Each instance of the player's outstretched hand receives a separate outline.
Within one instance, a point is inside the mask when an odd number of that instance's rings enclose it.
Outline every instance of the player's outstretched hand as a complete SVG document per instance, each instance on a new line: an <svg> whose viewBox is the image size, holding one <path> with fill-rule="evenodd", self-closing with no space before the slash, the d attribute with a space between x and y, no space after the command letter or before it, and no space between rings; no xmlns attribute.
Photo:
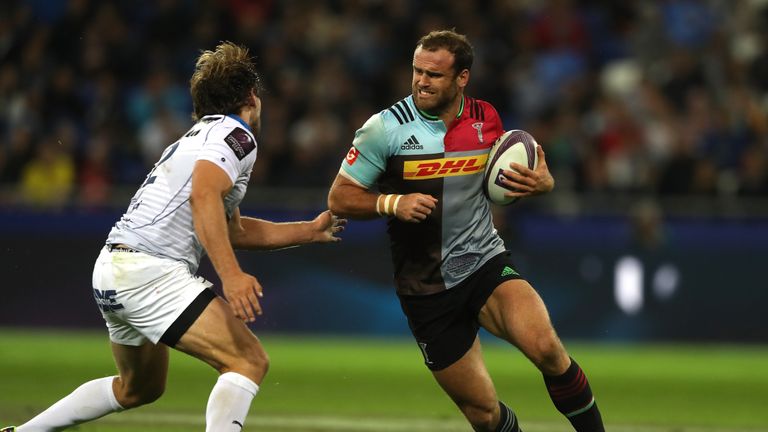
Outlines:
<svg viewBox="0 0 768 432"><path fill-rule="evenodd" d="M262 310L258 299L263 296L262 287L256 278L244 272L240 272L226 278L222 278L223 292L234 314L240 319L246 322L251 322L255 321L255 317L262 314Z"/></svg>
<svg viewBox="0 0 768 432"><path fill-rule="evenodd" d="M436 207L438 200L430 195L418 193L413 193L411 194L403 195L398 204L396 210L396 217L404 222L418 223L426 219Z"/></svg>
<svg viewBox="0 0 768 432"><path fill-rule="evenodd" d="M503 173L506 178L502 181L508 186L515 190L503 194L508 197L515 197L520 198L537 195L549 192L553 190L555 182L548 168L545 158L545 154L541 146L537 146L538 159L538 163L534 171L517 163L511 163L510 166L515 171L509 170L504 170Z"/></svg>
<svg viewBox="0 0 768 432"><path fill-rule="evenodd" d="M311 223L314 232L313 241L320 243L341 241L341 238L336 236L344 230L347 220L332 214L329 209L318 215Z"/></svg>

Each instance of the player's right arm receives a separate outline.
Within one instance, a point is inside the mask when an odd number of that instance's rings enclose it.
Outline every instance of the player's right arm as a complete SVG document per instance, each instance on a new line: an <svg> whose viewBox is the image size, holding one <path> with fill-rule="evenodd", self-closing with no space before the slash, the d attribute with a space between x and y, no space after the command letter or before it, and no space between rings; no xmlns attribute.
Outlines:
<svg viewBox="0 0 768 432"><path fill-rule="evenodd" d="M229 239L228 225L226 219L223 198L233 186L231 179L223 169L208 160L198 160L193 170L190 200L195 231L221 280L224 294L236 316L250 323L255 320L255 315L261 315L261 307L258 300L262 295L262 287L256 278L242 271L240 267Z"/></svg>
<svg viewBox="0 0 768 432"><path fill-rule="evenodd" d="M419 193L400 195L395 194L389 195L374 193L347 178L343 174L339 174L331 187L328 198L328 206L332 213L342 217L353 219L370 219L386 215L394 216L405 222L419 222L424 220L429 216L436 206L438 200L431 196Z"/></svg>
<svg viewBox="0 0 768 432"><path fill-rule="evenodd" d="M436 206L437 200L432 196L419 193L402 195L396 194L380 194L371 192L370 188L384 171L389 157L389 151L383 121L380 114L375 114L356 132L352 147L348 153L329 192L328 201L329 209L338 216L353 219L368 219L384 216L393 216L405 222L420 222L427 218Z"/></svg>

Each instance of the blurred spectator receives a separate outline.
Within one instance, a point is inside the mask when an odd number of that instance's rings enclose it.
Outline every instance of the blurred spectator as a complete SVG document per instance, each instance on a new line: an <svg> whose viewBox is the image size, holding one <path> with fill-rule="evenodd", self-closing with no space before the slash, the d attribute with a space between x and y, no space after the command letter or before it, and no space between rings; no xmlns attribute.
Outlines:
<svg viewBox="0 0 768 432"><path fill-rule="evenodd" d="M560 192L701 195L766 196L768 129L768 5L765 1L677 0L656 1L561 0L465 2L411 1L382 1L166 0L136 3L123 0L65 0L54 2L16 0L0 4L0 182L12 189L23 181L21 172L48 164L72 167L78 190L70 196L88 205L99 205L113 186L138 185L172 137L190 126L191 103L185 90L196 54L227 38L249 45L266 81L264 128L252 182L272 186L326 186L364 113L384 109L391 100L410 93L411 56L400 47L413 45L419 35L438 27L452 27L469 35L478 53L469 94L495 102L506 127L531 130L546 151ZM69 148L51 151L60 133L50 128L63 122L73 131Z"/></svg>
<svg viewBox="0 0 768 432"><path fill-rule="evenodd" d="M113 180L112 176L111 153L112 144L108 133L104 130L94 132L87 145L84 159L80 164L77 181L79 189L78 203L85 208L99 208L108 204Z"/></svg>
<svg viewBox="0 0 768 432"><path fill-rule="evenodd" d="M647 199L642 199L635 203L629 210L629 221L631 230L632 246L642 251L647 252L655 251L665 246L668 240L665 230L662 212L660 208L653 200Z"/></svg>
<svg viewBox="0 0 768 432"><path fill-rule="evenodd" d="M157 108L153 116L143 123L139 130L138 136L142 154L145 165L149 167L154 165L159 159L164 150L188 129L190 123L182 118L176 113L162 106Z"/></svg>
<svg viewBox="0 0 768 432"><path fill-rule="evenodd" d="M768 196L768 149L764 146L753 145L746 149L741 156L740 167L741 178L739 182L740 186L738 192L741 196Z"/></svg>
<svg viewBox="0 0 768 432"><path fill-rule="evenodd" d="M21 172L34 155L35 151L35 143L33 143L33 133L29 128L17 127L10 132L10 143L3 153L4 155L4 164L0 166L0 181L5 184L15 184L21 180Z"/></svg>
<svg viewBox="0 0 768 432"><path fill-rule="evenodd" d="M60 208L67 204L75 184L75 167L74 160L64 147L54 140L45 140L38 145L35 156L23 167L20 184L20 197L23 204L41 208Z"/></svg>

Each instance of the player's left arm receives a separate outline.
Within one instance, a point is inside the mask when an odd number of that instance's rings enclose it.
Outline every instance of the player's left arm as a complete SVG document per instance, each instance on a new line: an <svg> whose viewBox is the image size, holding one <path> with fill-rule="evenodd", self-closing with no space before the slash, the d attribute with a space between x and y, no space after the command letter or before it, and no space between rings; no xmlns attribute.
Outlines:
<svg viewBox="0 0 768 432"><path fill-rule="evenodd" d="M336 235L344 230L347 221L332 214L327 210L321 213L311 221L288 222L280 223L251 217L241 216L239 208L234 211L229 223L229 237L234 249L265 250L272 250L296 246L311 243L318 243L337 242L342 239Z"/></svg>
<svg viewBox="0 0 768 432"><path fill-rule="evenodd" d="M539 144L536 148L538 160L537 166L532 170L527 167L514 163L510 164L510 170L504 170L504 175L506 178L503 182L514 190L504 194L508 197L516 197L520 198L548 193L554 189L555 181L548 168L543 149ZM501 119L496 110L491 104L487 103L483 105L489 114L489 118L493 120L499 132L499 136L504 133L504 129Z"/></svg>
<svg viewBox="0 0 768 432"><path fill-rule="evenodd" d="M504 196L522 198L547 193L553 190L555 185L555 181L549 170L547 165L543 148L537 144L536 149L538 156L538 163L535 169L532 170L525 166L514 163L510 163L511 170L503 170L505 178L504 183L508 186L512 187L515 191L506 192Z"/></svg>

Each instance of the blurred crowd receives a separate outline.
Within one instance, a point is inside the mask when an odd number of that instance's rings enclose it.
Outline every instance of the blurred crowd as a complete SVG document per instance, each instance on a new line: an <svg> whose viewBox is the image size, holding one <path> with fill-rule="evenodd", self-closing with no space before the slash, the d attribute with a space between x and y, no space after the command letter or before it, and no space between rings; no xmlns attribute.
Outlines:
<svg viewBox="0 0 768 432"><path fill-rule="evenodd" d="M694 195L768 196L768 0L520 0L457 1L415 0L4 0L0 6L0 190L0 202L47 206L101 206L108 202L113 189L138 186L163 149L191 126L188 82L198 53L228 39L248 46L256 58L268 92L263 97L263 129L252 183L264 186L329 186L355 132L368 117L410 93L411 61L415 41L431 29L452 28L469 36L477 53L467 94L492 102L501 114L506 129L527 129L543 145L560 191L633 193L653 196Z"/></svg>

